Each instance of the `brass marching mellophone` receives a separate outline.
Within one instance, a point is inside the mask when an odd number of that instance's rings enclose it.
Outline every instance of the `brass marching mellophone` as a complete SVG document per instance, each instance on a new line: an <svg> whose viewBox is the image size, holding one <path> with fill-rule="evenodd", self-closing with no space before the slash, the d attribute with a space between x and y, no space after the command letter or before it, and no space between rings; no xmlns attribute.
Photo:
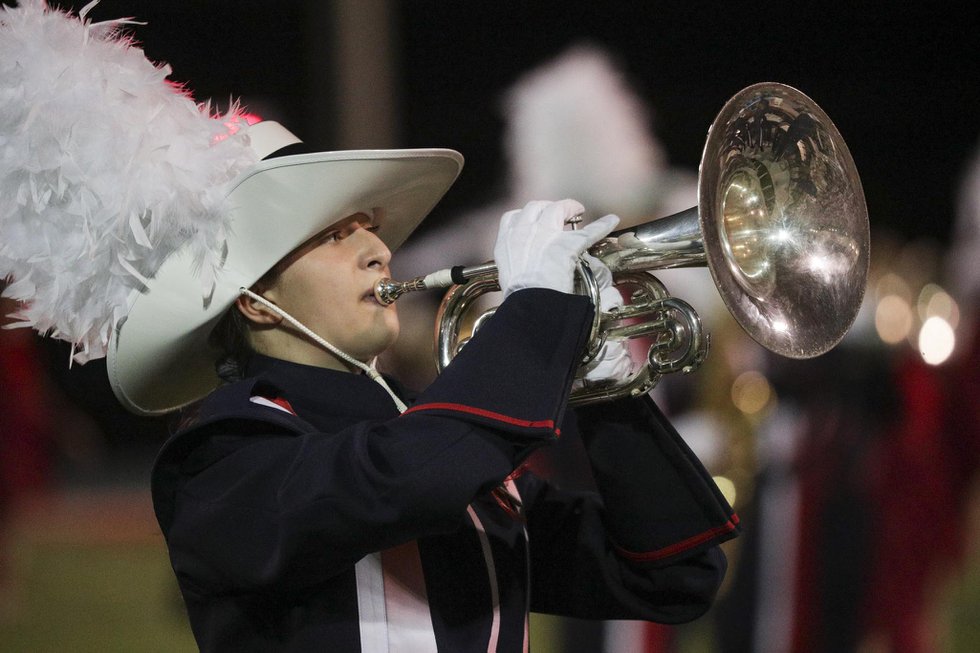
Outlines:
<svg viewBox="0 0 980 653"><path fill-rule="evenodd" d="M607 313L597 310L582 369L586 369L607 339L652 338L645 363L627 380L584 386L572 393L572 404L583 404L647 392L667 373L693 370L703 362L709 344L696 311L684 301L671 296L650 270L707 265L725 305L741 326L760 344L779 355L795 358L812 358L836 346L853 323L864 296L869 260L869 226L862 186L850 153L832 121L816 103L795 88L776 83L760 83L744 89L730 99L710 126L700 165L697 206L680 213L616 232L589 250L612 271L614 284L628 297L628 304ZM380 302L390 303L407 291L451 286L438 312L436 329L437 367L441 372L467 340L458 338L463 317L476 298L498 289L495 265L490 263L467 268L452 268L404 282L380 281L375 291ZM578 286L599 307L597 283L584 259L579 265ZM492 309L476 320L474 334Z"/></svg>

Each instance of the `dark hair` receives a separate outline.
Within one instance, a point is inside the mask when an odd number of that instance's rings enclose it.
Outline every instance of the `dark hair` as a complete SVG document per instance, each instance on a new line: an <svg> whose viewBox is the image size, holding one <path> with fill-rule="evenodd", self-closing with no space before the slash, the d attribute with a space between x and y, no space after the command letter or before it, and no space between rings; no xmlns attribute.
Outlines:
<svg viewBox="0 0 980 653"><path fill-rule="evenodd" d="M219 353L215 363L215 369L219 378L226 382L233 382L244 378L244 371L249 359L254 352L249 335L248 319L238 309L236 305L232 305L210 333L209 338L209 344Z"/></svg>
<svg viewBox="0 0 980 653"><path fill-rule="evenodd" d="M208 341L212 348L217 350L218 356L215 362L217 376L228 383L244 379L245 368L250 358L255 352L250 340L250 322L234 303L210 333ZM280 260L257 281L251 288L253 292L261 294L275 283L282 271L306 251L307 247L318 239L319 233L294 249Z"/></svg>

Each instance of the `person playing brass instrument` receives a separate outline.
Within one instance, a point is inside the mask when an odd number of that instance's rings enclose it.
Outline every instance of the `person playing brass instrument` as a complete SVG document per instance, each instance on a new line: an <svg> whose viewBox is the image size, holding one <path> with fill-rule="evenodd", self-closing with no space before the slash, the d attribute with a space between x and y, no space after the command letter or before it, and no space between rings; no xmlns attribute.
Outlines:
<svg viewBox="0 0 980 653"><path fill-rule="evenodd" d="M228 226L215 237L215 274L202 296L201 260L192 253L193 240L178 244L145 268L133 257L117 257L116 268L137 267L126 302L112 309L107 353L110 382L122 405L143 415L183 411L178 428L164 445L152 471L153 504L201 651L527 651L530 611L595 619L638 619L677 624L697 618L710 607L727 567L719 545L739 533L738 518L693 453L647 395L573 409L567 404L596 306L572 291L575 265L588 248L616 227L611 215L573 231L565 223L584 209L574 200L532 202L502 216L495 251L504 300L496 313L434 382L417 395L375 370L374 361L398 336L397 304L378 303L373 288L387 273L392 254L451 186L463 163L458 152L437 149L299 153L300 140L275 122L260 122L226 136L243 160L207 199ZM560 438L581 438L593 471L595 491L566 491L527 469L528 456ZM123 218L121 231L153 243L167 206L155 205ZM595 382L630 372L623 344L609 344L585 379ZM119 45L87 23L60 16L96 40ZM46 218L52 210L42 192L36 206L16 209ZM601 265L597 275L609 301L617 301ZM15 11L52 15L36 0ZM97 338L87 353L99 356Z"/></svg>
<svg viewBox="0 0 980 653"><path fill-rule="evenodd" d="M587 298L570 294L575 259L615 224L611 217L576 231L563 231L563 222L583 207L569 201L532 203L503 217L495 251L506 298L493 318L433 384L418 396L373 382L361 368L319 344L283 317L280 308L360 363L367 364L391 343L398 331L396 304L381 306L369 292L390 262L383 206L324 221L324 230L295 250L233 303L221 326L227 355L241 364L241 379L218 389L191 410L181 430L166 444L154 472L154 499L199 642L204 650L294 650L329 641L332 650L519 651L527 647L529 610L587 618L644 619L672 623L694 619L709 606L726 567L717 544L737 533L737 519L702 467L647 396L570 411L566 404L593 308ZM523 468L530 452L579 432L595 472L598 493L564 492ZM629 371L615 352L589 374Z"/></svg>

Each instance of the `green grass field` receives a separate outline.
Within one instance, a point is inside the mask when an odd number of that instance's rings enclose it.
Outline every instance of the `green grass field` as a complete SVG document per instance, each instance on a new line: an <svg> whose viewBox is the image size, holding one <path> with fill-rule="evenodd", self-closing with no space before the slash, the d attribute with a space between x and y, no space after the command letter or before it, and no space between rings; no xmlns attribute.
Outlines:
<svg viewBox="0 0 980 653"><path fill-rule="evenodd" d="M5 584L0 585L0 653L135 653L196 651L163 542L152 514L148 492L140 487L103 490L76 490L37 497L24 503L0 529Z"/></svg>
<svg viewBox="0 0 980 653"><path fill-rule="evenodd" d="M12 592L0 596L0 653L189 653L197 651L162 540L152 516L148 497L143 490L48 497L31 505L0 531L0 557L6 559L6 576L12 578ZM973 557L937 593L933 617L932 650L941 653L965 653L976 651L980 635L980 547L972 547ZM578 648L563 639L560 619L536 616L531 618L534 649L537 653L561 653ZM682 628L678 643L679 653L710 653L715 649L706 620ZM888 653L887 645L871 643L862 650Z"/></svg>
<svg viewBox="0 0 980 653"><path fill-rule="evenodd" d="M0 625L0 650L5 653L88 652L97 653L169 652L196 651L168 561L161 547L151 545L115 544L106 545L45 543L15 550L14 555L18 569L17 605L7 624Z"/></svg>

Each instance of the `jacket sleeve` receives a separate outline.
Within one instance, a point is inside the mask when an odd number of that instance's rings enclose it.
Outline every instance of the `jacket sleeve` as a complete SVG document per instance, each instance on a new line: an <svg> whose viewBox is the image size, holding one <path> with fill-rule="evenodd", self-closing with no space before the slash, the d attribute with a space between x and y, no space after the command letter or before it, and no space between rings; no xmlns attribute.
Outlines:
<svg viewBox="0 0 980 653"><path fill-rule="evenodd" d="M194 443L175 456L161 456L154 471L154 498L176 572L188 583L216 592L265 587L298 588L330 577L370 553L419 537L456 530L474 498L498 484L535 448L553 439L564 414L566 398L592 315L588 299L545 290L523 290L512 295L458 357L406 413L392 419L359 422L333 433L295 433L251 420L225 419L211 422L195 433Z"/></svg>
<svg viewBox="0 0 980 653"><path fill-rule="evenodd" d="M698 460L648 397L637 400L621 400L577 410L578 425L599 493L560 491L538 480L528 514L533 576L532 610L583 617L643 619L667 623L685 622L701 615L711 604L726 571L726 561L717 544L738 535L738 519Z"/></svg>

